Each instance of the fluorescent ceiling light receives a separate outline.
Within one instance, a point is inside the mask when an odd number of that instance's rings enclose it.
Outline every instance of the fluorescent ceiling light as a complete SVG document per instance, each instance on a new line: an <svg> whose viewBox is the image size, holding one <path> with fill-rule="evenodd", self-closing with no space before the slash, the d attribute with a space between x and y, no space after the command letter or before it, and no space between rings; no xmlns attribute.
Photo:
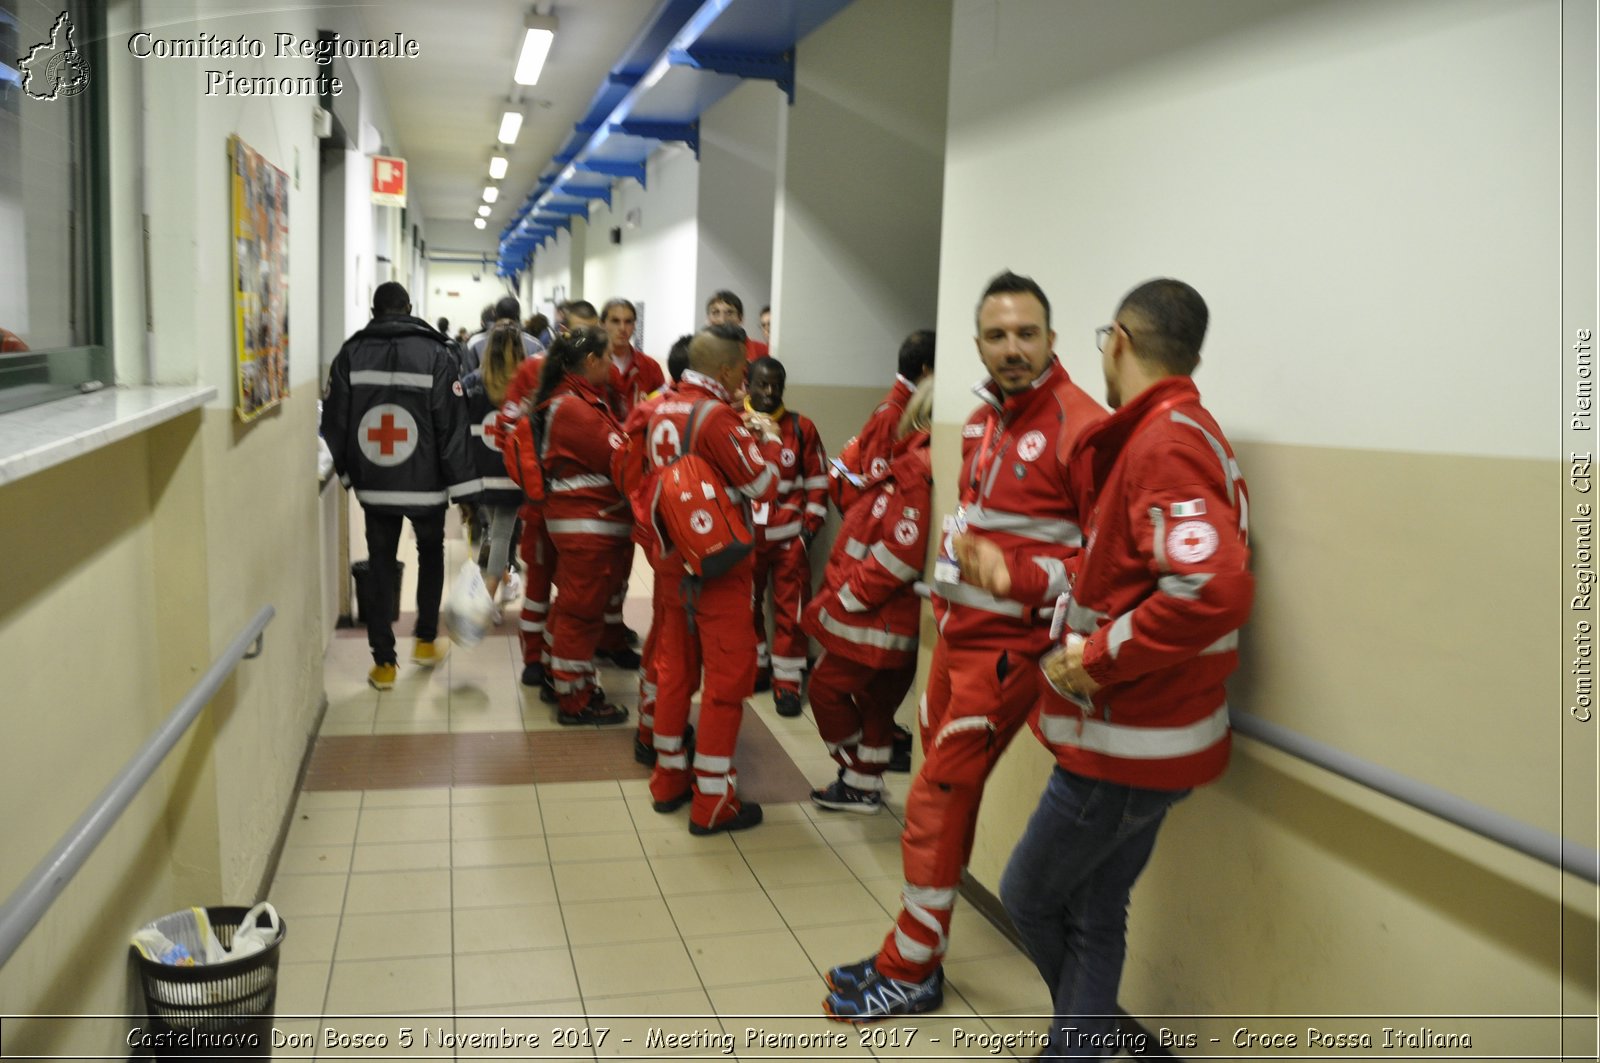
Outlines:
<svg viewBox="0 0 1600 1063"><path fill-rule="evenodd" d="M508 168L508 160L506 156L500 155L495 155L491 157L489 165L489 175L491 179L498 180L503 179L506 175Z"/></svg>
<svg viewBox="0 0 1600 1063"><path fill-rule="evenodd" d="M523 119L523 113L518 109L507 109L502 116L498 134L499 142L507 144L514 144L519 134Z"/></svg>
<svg viewBox="0 0 1600 1063"><path fill-rule="evenodd" d="M485 204L478 207L478 216L485 218L489 216L491 212L491 207Z"/></svg>
<svg viewBox="0 0 1600 1063"><path fill-rule="evenodd" d="M555 16L529 15L525 21L525 35L514 75L515 83L522 85L536 85L539 78L553 42L557 24Z"/></svg>
<svg viewBox="0 0 1600 1063"><path fill-rule="evenodd" d="M476 228L481 230L486 228L486 222L482 217L473 219L473 223Z"/></svg>
<svg viewBox="0 0 1600 1063"><path fill-rule="evenodd" d="M483 191L483 202L492 204L497 200L499 193L499 187L492 185L487 185Z"/></svg>

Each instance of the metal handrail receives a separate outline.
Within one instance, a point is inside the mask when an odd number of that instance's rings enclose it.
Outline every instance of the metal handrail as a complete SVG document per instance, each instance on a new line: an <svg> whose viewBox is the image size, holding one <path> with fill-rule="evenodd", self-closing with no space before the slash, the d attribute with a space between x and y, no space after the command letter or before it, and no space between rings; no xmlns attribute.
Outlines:
<svg viewBox="0 0 1600 1063"><path fill-rule="evenodd" d="M9 960L118 819L147 780L231 674L239 661L260 655L264 629L276 615L273 606L264 606L225 650L45 858L36 867L0 907L0 967Z"/></svg>
<svg viewBox="0 0 1600 1063"><path fill-rule="evenodd" d="M1241 734L1463 828L1588 881L1600 885L1600 852L1470 801L1435 786L1424 783L1252 715L1233 710L1230 715L1231 728ZM913 586L919 597L928 598L933 590L929 584L919 581Z"/></svg>

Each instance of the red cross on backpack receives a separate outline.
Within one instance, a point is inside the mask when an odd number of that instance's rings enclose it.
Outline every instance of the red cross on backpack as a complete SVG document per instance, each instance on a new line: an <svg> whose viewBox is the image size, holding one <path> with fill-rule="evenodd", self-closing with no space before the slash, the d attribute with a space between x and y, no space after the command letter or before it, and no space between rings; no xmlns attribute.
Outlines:
<svg viewBox="0 0 1600 1063"><path fill-rule="evenodd" d="M754 549L754 536L743 502L730 497L725 478L706 459L691 450L696 426L709 402L697 402L690 413L680 455L656 471L656 482L650 505L652 524L658 537L663 555L676 548L689 572L710 580L727 572Z"/></svg>

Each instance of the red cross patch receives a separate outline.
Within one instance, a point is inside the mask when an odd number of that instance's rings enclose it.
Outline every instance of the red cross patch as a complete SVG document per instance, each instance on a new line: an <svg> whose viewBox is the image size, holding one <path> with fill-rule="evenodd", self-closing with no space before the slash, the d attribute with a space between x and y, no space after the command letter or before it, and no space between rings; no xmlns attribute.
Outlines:
<svg viewBox="0 0 1600 1063"><path fill-rule="evenodd" d="M373 464L382 467L398 466L408 460L416 451L418 438L417 425L412 415L403 407L393 404L379 404L368 410L363 416L356 429L356 442L364 457Z"/></svg>
<svg viewBox="0 0 1600 1063"><path fill-rule="evenodd" d="M1215 553L1219 543L1218 533L1209 522L1198 520L1188 520L1177 525L1167 534L1166 545L1168 555L1175 561L1185 564L1196 564L1209 558Z"/></svg>

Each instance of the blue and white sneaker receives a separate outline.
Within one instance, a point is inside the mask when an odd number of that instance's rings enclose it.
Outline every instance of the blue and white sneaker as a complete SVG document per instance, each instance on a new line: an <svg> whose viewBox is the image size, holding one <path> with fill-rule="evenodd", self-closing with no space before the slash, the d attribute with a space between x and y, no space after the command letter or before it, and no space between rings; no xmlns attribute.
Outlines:
<svg viewBox="0 0 1600 1063"><path fill-rule="evenodd" d="M857 988L866 982L879 977L876 965L876 953L864 960L834 967L823 976L829 989L835 992L846 992Z"/></svg>
<svg viewBox="0 0 1600 1063"><path fill-rule="evenodd" d="M877 1022L899 1016L925 1013L942 1006L944 976L941 966L922 982L905 982L877 975L851 990L833 992L821 1003L825 1014L836 1021L858 1024Z"/></svg>

